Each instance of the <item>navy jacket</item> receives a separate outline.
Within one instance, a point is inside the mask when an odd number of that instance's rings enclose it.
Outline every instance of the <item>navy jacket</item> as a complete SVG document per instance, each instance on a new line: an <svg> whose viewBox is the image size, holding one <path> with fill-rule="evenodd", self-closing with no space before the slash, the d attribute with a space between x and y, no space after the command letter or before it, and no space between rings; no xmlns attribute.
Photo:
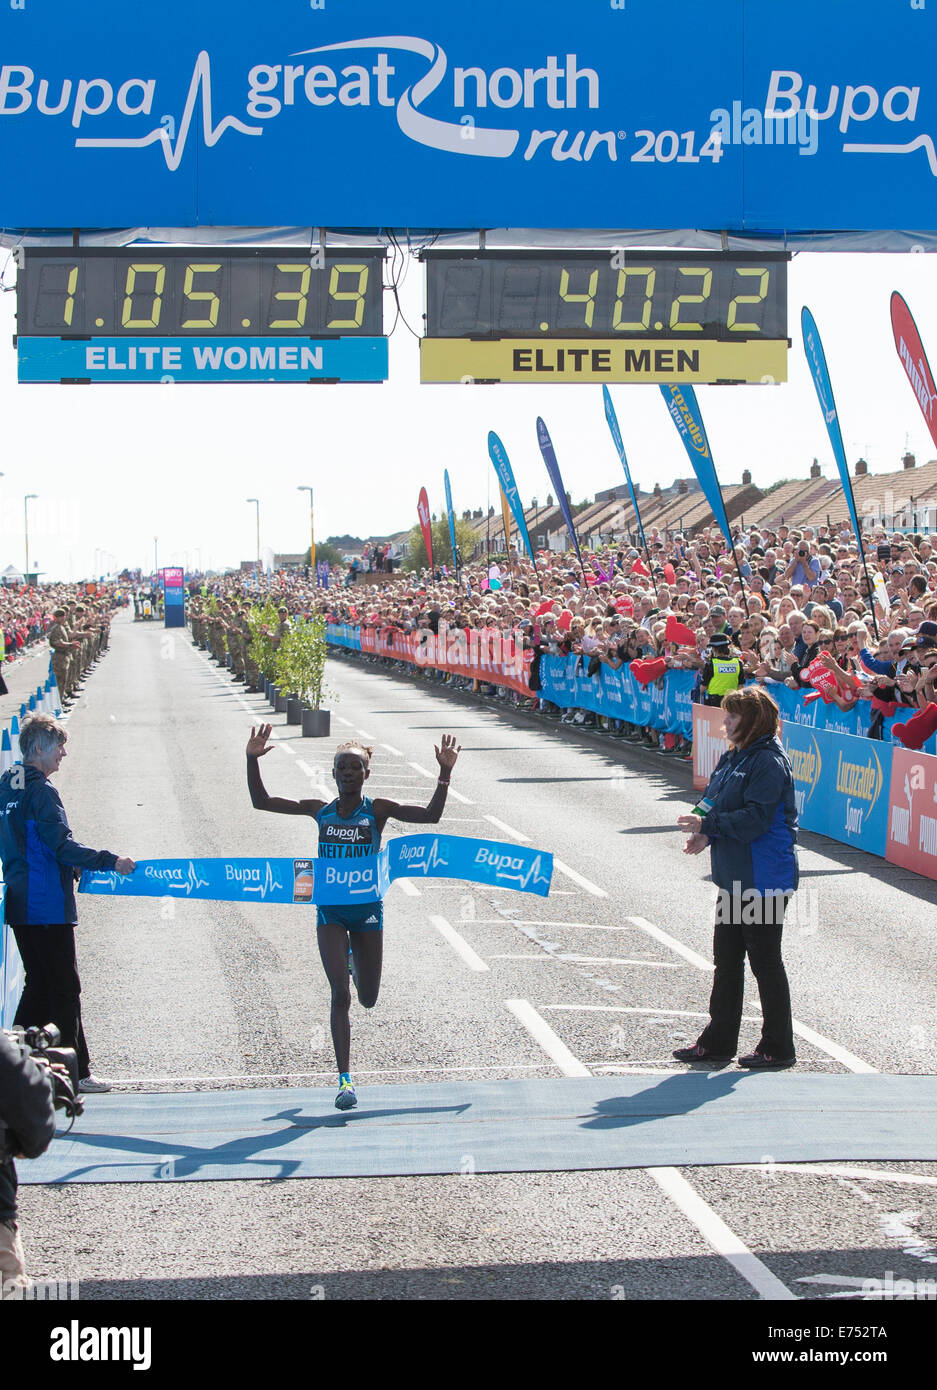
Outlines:
<svg viewBox="0 0 937 1390"><path fill-rule="evenodd" d="M744 749L727 751L717 765L704 796L713 806L702 819L702 832L711 838L712 878L718 887L731 891L737 883L741 891L754 889L759 893L794 891L799 877L796 847L797 816L792 769L779 741L767 734Z"/></svg>
<svg viewBox="0 0 937 1390"><path fill-rule="evenodd" d="M62 802L57 790L37 768L16 764L0 777L0 855L6 887L5 921L14 926L33 924L77 924L77 914L74 890L75 869L109 870L115 867L118 856L106 851L95 851L74 841Z"/></svg>

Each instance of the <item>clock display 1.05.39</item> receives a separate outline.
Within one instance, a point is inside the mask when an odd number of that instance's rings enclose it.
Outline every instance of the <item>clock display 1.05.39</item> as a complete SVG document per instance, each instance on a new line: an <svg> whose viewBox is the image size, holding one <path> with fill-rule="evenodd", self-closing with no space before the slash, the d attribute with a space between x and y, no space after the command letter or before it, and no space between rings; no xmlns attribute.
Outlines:
<svg viewBox="0 0 937 1390"><path fill-rule="evenodd" d="M630 251L626 253L541 252L427 252L427 337L578 337L740 341L749 338L786 339L787 257L786 253L671 253Z"/></svg>
<svg viewBox="0 0 937 1390"><path fill-rule="evenodd" d="M293 248L230 251L212 247L184 248L138 247L119 251L78 248L71 252L28 251L17 282L17 331L20 336L161 337L221 336L378 337L383 334L382 249L326 252L319 267L310 251Z"/></svg>

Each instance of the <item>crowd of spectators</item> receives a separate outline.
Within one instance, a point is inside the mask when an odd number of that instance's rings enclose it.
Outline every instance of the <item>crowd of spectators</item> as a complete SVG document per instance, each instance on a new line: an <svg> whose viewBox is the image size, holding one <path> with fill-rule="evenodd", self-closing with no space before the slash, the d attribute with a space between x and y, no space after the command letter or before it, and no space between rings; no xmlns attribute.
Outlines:
<svg viewBox="0 0 937 1390"><path fill-rule="evenodd" d="M850 526L734 529L734 555L715 526L690 536L649 531L646 550L624 544L584 553L582 570L573 553L539 555L536 570L527 557L502 558L492 569L488 558L459 569L403 574L370 586L364 576L333 574L328 591L300 573L275 577L278 594L292 614L322 613L334 622L405 633L436 633L440 626L486 634L488 641L512 642L524 650L530 698L481 680L424 669L424 676L471 687L484 697L521 703L544 717L586 726L681 757L690 756L688 741L583 710L562 710L541 697L540 662L548 654L579 656L584 672L601 681L603 669L651 662L655 680L674 669L699 672L698 699L718 703L726 687L726 672L737 669L737 683L782 684L847 709L860 699L873 701L873 737L887 714L904 705L919 709L934 701L937 676L937 538L872 529L864 535L865 567ZM215 586L228 592L237 579Z"/></svg>
<svg viewBox="0 0 937 1390"><path fill-rule="evenodd" d="M122 589L118 583L78 584L61 583L36 586L0 586L0 621L3 629L4 649L3 660L12 662L28 648L41 641L52 626L56 609L88 601L90 597L110 608L119 602Z"/></svg>

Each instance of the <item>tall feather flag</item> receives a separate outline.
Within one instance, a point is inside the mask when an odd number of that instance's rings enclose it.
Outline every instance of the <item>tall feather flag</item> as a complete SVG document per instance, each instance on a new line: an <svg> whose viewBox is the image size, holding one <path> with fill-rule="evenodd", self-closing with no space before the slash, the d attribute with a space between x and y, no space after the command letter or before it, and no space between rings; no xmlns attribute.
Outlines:
<svg viewBox="0 0 937 1390"><path fill-rule="evenodd" d="M502 442L495 432L490 431L488 435L488 445L489 455L519 531L532 562L536 566L535 559L510 461Z"/></svg>
<svg viewBox="0 0 937 1390"><path fill-rule="evenodd" d="M572 544L577 556L581 571L583 566L580 548L560 471L550 436L542 418L538 417L536 424L538 441L551 483L557 495L557 500L562 512Z"/></svg>
<svg viewBox="0 0 937 1390"><path fill-rule="evenodd" d="M873 587L867 567L852 485L847 463L833 390L822 343L817 326L810 310L804 305L801 317L802 334L808 366L815 388L834 454L852 522L870 594ZM872 614L876 637L878 639L878 626L873 604Z"/></svg>
<svg viewBox="0 0 937 1390"><path fill-rule="evenodd" d="M730 552L734 553L734 546L710 447L695 394L691 385L661 384L660 389L672 419L684 444L692 466L715 519L723 534Z"/></svg>
<svg viewBox="0 0 937 1390"><path fill-rule="evenodd" d="M902 296L897 291L892 293L890 306L892 327L897 351L923 414L933 441L937 446L937 388L916 324L908 306Z"/></svg>
<svg viewBox="0 0 937 1390"><path fill-rule="evenodd" d="M428 559L429 569L433 570L432 536L430 514L427 491L424 486L420 491L418 501L418 515Z"/></svg>
<svg viewBox="0 0 937 1390"><path fill-rule="evenodd" d="M607 422L624 471L642 543L650 567L650 557L647 543L623 443L616 412L607 385L602 386L605 411Z"/></svg>
<svg viewBox="0 0 937 1390"><path fill-rule="evenodd" d="M444 485L451 545L454 566L458 575L459 564L456 539L455 522L449 475L447 468L444 472Z"/></svg>

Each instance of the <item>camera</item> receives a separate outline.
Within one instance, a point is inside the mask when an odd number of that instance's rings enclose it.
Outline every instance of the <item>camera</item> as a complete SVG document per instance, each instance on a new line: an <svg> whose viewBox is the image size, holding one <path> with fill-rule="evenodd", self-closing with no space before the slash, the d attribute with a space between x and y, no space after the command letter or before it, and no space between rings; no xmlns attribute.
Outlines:
<svg viewBox="0 0 937 1390"><path fill-rule="evenodd" d="M54 1109L63 1110L72 1122L84 1112L84 1104L79 1089L78 1064L76 1050L59 1046L61 1036L57 1027L50 1022L43 1028L34 1027L25 1029L19 1026L4 1032L14 1041L25 1045L35 1063L47 1071L52 1084Z"/></svg>
<svg viewBox="0 0 937 1390"><path fill-rule="evenodd" d="M801 558L806 558L808 552L806 548L800 548L797 555Z"/></svg>

